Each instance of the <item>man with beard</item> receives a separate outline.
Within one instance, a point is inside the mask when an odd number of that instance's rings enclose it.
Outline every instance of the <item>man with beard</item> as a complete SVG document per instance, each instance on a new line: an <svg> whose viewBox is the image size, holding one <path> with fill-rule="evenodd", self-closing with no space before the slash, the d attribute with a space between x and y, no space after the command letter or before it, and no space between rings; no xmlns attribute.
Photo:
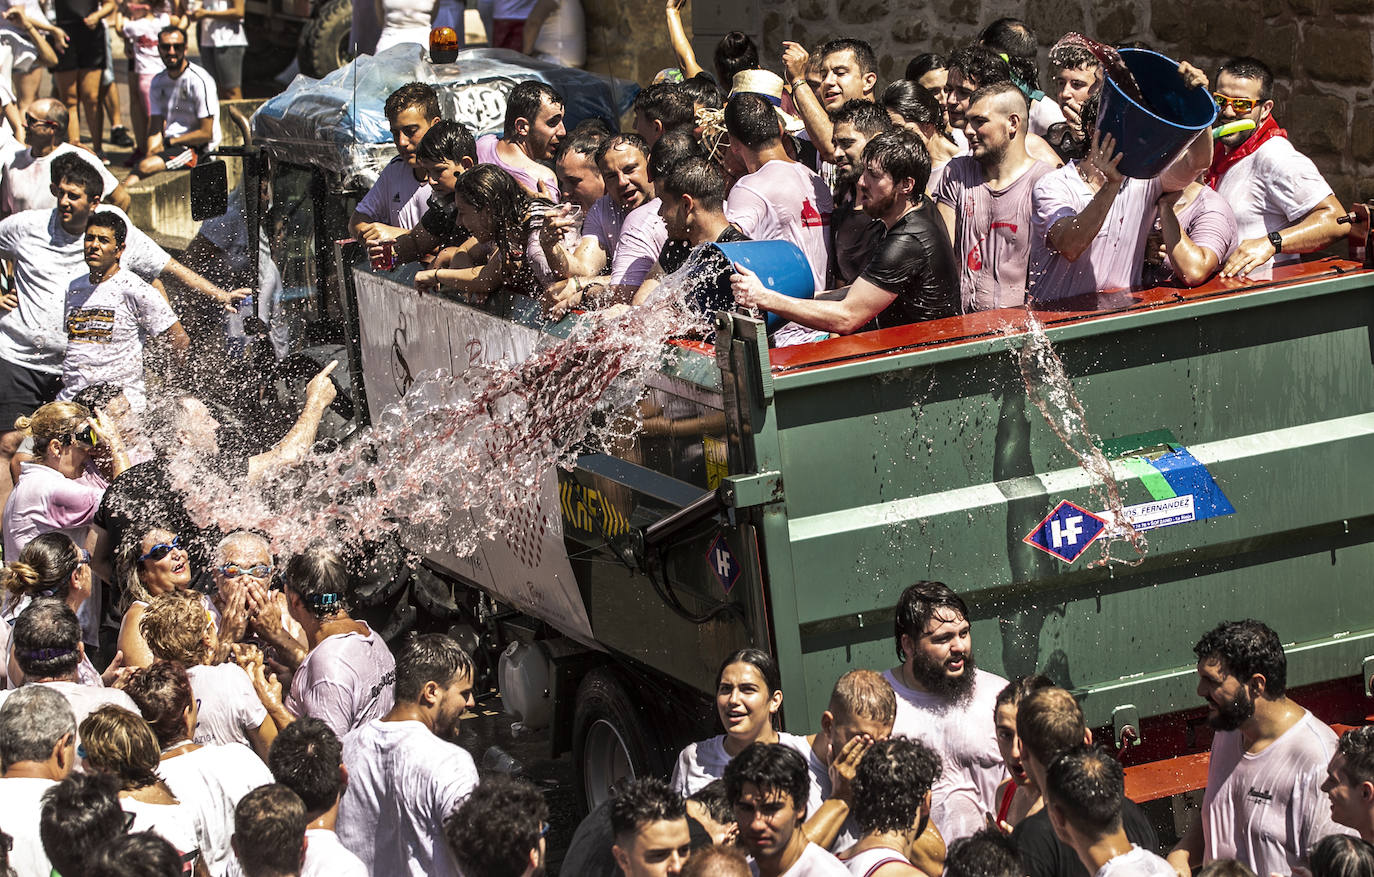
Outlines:
<svg viewBox="0 0 1374 877"><path fill-rule="evenodd" d="M837 298L831 293L811 299L794 299L766 288L754 273L740 266L731 280L737 304L769 311L804 327L842 335L957 315L959 311L958 281L949 240L924 189L930 173L930 157L917 135L896 129L876 136L863 151L864 171L858 182L859 203L866 214L882 221L886 229L862 275Z"/></svg>
<svg viewBox="0 0 1374 877"><path fill-rule="evenodd" d="M848 877L848 869L823 848L810 841L802 827L807 815L807 801L810 782L805 761L796 751L783 744L753 743L727 764L724 775L727 796L733 806L739 830L739 844L752 856L754 874L765 877Z"/></svg>
<svg viewBox="0 0 1374 877"><path fill-rule="evenodd" d="M895 611L895 642L902 663L884 674L897 696L897 712L892 735L921 740L941 756L943 770L932 790L932 819L947 843L971 835L986 824L986 812L995 811L995 794L1005 772L997 742L993 719L996 697L1008 680L975 667L968 610L965 602L944 583L923 581L910 585L902 594Z"/></svg>
<svg viewBox="0 0 1374 877"><path fill-rule="evenodd" d="M945 108L952 128L966 133L966 114L974 94L982 88L1002 82L1013 83L1011 67L1001 55L984 46L974 45L951 53L948 64L947 94ZM1036 158L1057 167L1062 163L1051 146L1043 137L1033 133L1027 128L1025 134L1027 151Z"/></svg>
<svg viewBox="0 0 1374 877"><path fill-rule="evenodd" d="M892 129L891 119L886 111L871 100L855 99L847 102L833 114L832 144L834 151L835 180L833 190L834 207L831 220L831 274L834 281L841 284L851 284L858 278L868 263L875 247L886 229L881 221L865 213L857 204L857 183L863 172L862 151L873 137Z"/></svg>
<svg viewBox="0 0 1374 877"><path fill-rule="evenodd" d="M1003 82L980 88L972 97L963 118L971 155L951 159L934 196L953 244L959 267L962 313L1006 307L1020 307L1025 301L1031 244L1032 192L1037 181L1054 168L1030 155L1026 149L1028 111L1025 97L1013 83Z"/></svg>
<svg viewBox="0 0 1374 877"><path fill-rule="evenodd" d="M1215 731L1209 761L1207 784L1199 816L1167 858L1177 872L1186 877L1193 866L1219 859L1237 859L1258 874L1288 874L1304 863L1307 852L1326 835L1350 832L1332 822L1330 804L1320 790L1339 741L1331 728L1286 696L1286 658L1278 635L1262 622L1251 619L1219 624L1194 646L1199 680L1197 694L1208 703L1208 723Z"/></svg>
<svg viewBox="0 0 1374 877"><path fill-rule="evenodd" d="M340 804L336 829L340 842L363 861L373 875L443 876L459 874L444 837L444 821L478 784L478 777L472 757L454 742L462 713L473 705L474 666L471 659L453 639L443 634L425 634L406 640L396 656L395 705L387 715L364 725L343 738L343 762L348 774L347 788Z"/></svg>
<svg viewBox="0 0 1374 877"><path fill-rule="evenodd" d="M533 197L547 198L555 203L561 199L556 173L545 164L552 161L561 140L566 134L564 123L564 99L546 83L530 80L517 85L509 94L502 137L491 134L479 138L476 143L479 162L493 164L507 171Z"/></svg>

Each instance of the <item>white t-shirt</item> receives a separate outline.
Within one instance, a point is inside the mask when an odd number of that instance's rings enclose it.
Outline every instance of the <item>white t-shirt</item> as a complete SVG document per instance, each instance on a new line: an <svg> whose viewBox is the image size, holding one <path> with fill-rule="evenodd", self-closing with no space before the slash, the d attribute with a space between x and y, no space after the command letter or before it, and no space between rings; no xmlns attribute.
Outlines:
<svg viewBox="0 0 1374 877"><path fill-rule="evenodd" d="M1311 159L1299 152L1286 137L1271 137L1252 153L1240 159L1223 174L1216 188L1234 212L1241 241L1266 237L1269 232L1282 230L1303 218L1333 191ZM1269 279L1273 265L1299 261L1298 254L1282 253L1250 274L1252 278Z"/></svg>
<svg viewBox="0 0 1374 877"><path fill-rule="evenodd" d="M134 62L134 72L138 75L151 75L165 70L165 64L162 60L158 48L158 35L162 29L170 24L170 16L165 13L158 15L149 14L137 19L125 18L121 30L127 46L131 49Z"/></svg>
<svg viewBox="0 0 1374 877"><path fill-rule="evenodd" d="M51 877L52 866L43 848L40 835L40 812L42 795L57 783L46 778L0 778L0 827L14 840L9 856L9 865L18 877Z"/></svg>
<svg viewBox="0 0 1374 877"><path fill-rule="evenodd" d="M659 213L660 199L655 198L631 211L625 217L611 263L610 283L637 286L642 283L657 261L667 239L666 225Z"/></svg>
<svg viewBox="0 0 1374 877"><path fill-rule="evenodd" d="M243 19L206 18L200 21L198 45L218 48L248 45ZM232 0L201 0L193 5L209 11L221 11L230 9L233 4Z"/></svg>
<svg viewBox="0 0 1374 877"><path fill-rule="evenodd" d="M202 153L208 153L217 147L221 138L217 86L207 71L193 63L188 63L186 69L175 79L166 69L155 76L150 87L150 115L161 115L164 120L164 145L166 140L200 128L201 120L208 117L213 118L212 141L196 149Z"/></svg>
<svg viewBox="0 0 1374 877"><path fill-rule="evenodd" d="M805 255L812 269L816 292L826 290L830 240L829 229L833 203L832 193L819 175L799 162L771 160L754 172L742 177L731 190L726 208L727 218L752 240L787 240L797 245Z"/></svg>
<svg viewBox="0 0 1374 877"><path fill-rule="evenodd" d="M888 864L911 864L909 860L897 851L889 848L871 848L849 856L837 855L837 859L848 869L848 873L854 877L868 877L879 868Z"/></svg>
<svg viewBox="0 0 1374 877"><path fill-rule="evenodd" d="M91 152L68 143L61 143L45 156L35 158L29 148L20 149L0 166L0 205L6 213L12 214L34 209L51 210L57 206L56 198L52 195L50 169L52 163L59 155L76 154L99 172L103 183L103 196L108 196L118 184L117 180Z"/></svg>
<svg viewBox="0 0 1374 877"><path fill-rule="evenodd" d="M76 278L69 285L66 296L66 317L67 345L63 363L63 387L57 398L70 401L84 387L106 383L124 387L124 393L134 410L142 410L146 404L143 368L143 351L146 340L160 335L177 322L177 317L164 297L154 288L128 270L119 269L112 277L96 285L87 274Z"/></svg>
<svg viewBox="0 0 1374 877"><path fill-rule="evenodd" d="M443 834L443 821L472 792L479 780L473 758L463 749L436 736L420 721L388 721L374 720L343 737L343 760L349 774L349 784L340 805L336 828L340 841L376 874L440 877L459 874Z"/></svg>
<svg viewBox="0 0 1374 877"><path fill-rule="evenodd" d="M732 758L724 748L725 734L687 745L680 753L671 780L672 786L683 798L693 794L714 780L722 778L726 767ZM811 747L805 737L785 732L778 732L778 742L796 751L809 763ZM819 793L813 777L813 786L810 798L814 801Z"/></svg>
<svg viewBox="0 0 1374 877"><path fill-rule="evenodd" d="M274 779L267 767L251 749L239 743L220 746L207 746L161 761L159 773L176 798L196 815L199 847L212 877L224 877L232 854L230 839L233 829L234 808L246 794L259 786L273 783Z"/></svg>
<svg viewBox="0 0 1374 877"><path fill-rule="evenodd" d="M1175 870L1165 859L1150 851L1133 844L1130 851L1112 858L1098 869L1093 877L1173 877Z"/></svg>
<svg viewBox="0 0 1374 877"><path fill-rule="evenodd" d="M197 827L197 814L184 804L154 804L141 801L125 796L120 796L120 804L125 813L133 815L134 819L128 830L132 832L151 831L168 841L183 858L200 850Z"/></svg>
<svg viewBox="0 0 1374 877"><path fill-rule="evenodd" d="M972 695L961 703L953 704L943 698L907 687L890 669L883 674L897 695L897 710L892 736L919 740L942 757L943 770L932 789L932 818L947 843L969 836L986 826L986 812L996 812L996 790L1007 774L996 740L994 722L996 696L1008 682L1003 677L978 669Z"/></svg>
<svg viewBox="0 0 1374 877"><path fill-rule="evenodd" d="M385 167L376 181L354 209L369 221L407 229L417 228L426 210L431 191L430 185L417 180L408 164L398 156Z"/></svg>
<svg viewBox="0 0 1374 877"><path fill-rule="evenodd" d="M1234 857L1259 874L1289 875L1316 843L1330 834L1354 834L1331 820L1329 801L1320 788L1338 740L1331 728L1306 711L1302 718L1266 748L1255 754L1245 752L1240 731L1219 731L1214 735L1202 808L1204 839L1204 862Z"/></svg>
<svg viewBox="0 0 1374 877"><path fill-rule="evenodd" d="M780 877L850 877L850 870L834 856L815 843L808 842L801 855L794 864L783 873ZM751 859L749 864L751 872L756 877L760 873L757 864Z"/></svg>
<svg viewBox="0 0 1374 877"><path fill-rule="evenodd" d="M236 664L223 663L215 665L199 665L185 668L198 704L197 723L193 741L202 745L238 743L251 746L247 733L248 729L257 729L267 717L267 711L259 699L246 672Z"/></svg>
<svg viewBox="0 0 1374 877"><path fill-rule="evenodd" d="M1029 117L1031 132L1042 137L1047 133L1052 125L1065 122L1066 119L1059 105L1047 96L1031 102Z"/></svg>
<svg viewBox="0 0 1374 877"><path fill-rule="evenodd" d="M327 829L308 829L305 834L307 847L300 877L369 877L368 869L357 856L347 850L340 842L335 832ZM226 877L244 877L244 873L237 859L231 857Z"/></svg>
<svg viewBox="0 0 1374 877"><path fill-rule="evenodd" d="M14 261L15 285L20 307L0 315L0 359L40 372L60 375L66 346L65 305L67 288L72 279L88 271L83 254L84 231L73 236L62 228L56 209L26 211L0 220L0 256ZM99 210L112 212L126 221L128 232L121 265L149 282L160 274L172 258L132 223L124 213L116 208L102 205Z"/></svg>
<svg viewBox="0 0 1374 877"><path fill-rule="evenodd" d="M539 32L534 45L535 57L570 67L581 67L586 59L586 34L584 10L580 0L557 0L557 8L545 21Z"/></svg>
<svg viewBox="0 0 1374 877"><path fill-rule="evenodd" d="M285 706L295 715L308 715L323 721L340 737L371 721L387 714L394 704L395 660L385 642L374 629L367 634L347 633L330 636L309 652L294 675Z"/></svg>

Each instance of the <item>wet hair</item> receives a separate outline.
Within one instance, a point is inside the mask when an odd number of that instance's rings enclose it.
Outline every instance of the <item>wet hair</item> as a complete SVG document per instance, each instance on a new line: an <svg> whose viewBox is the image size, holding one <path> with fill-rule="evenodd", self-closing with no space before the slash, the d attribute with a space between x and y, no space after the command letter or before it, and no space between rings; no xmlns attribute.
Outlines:
<svg viewBox="0 0 1374 877"><path fill-rule="evenodd" d="M104 844L90 862L86 877L179 877L183 872L183 863L180 855L170 843L154 832L149 831L122 835Z"/></svg>
<svg viewBox="0 0 1374 877"><path fill-rule="evenodd" d="M895 610L894 627L895 647L899 658L904 662L909 658L904 653L901 640L903 635L907 635L914 641L919 640L929 622L939 610L951 610L964 620L969 620L968 607L964 600L944 583L932 581L918 581L906 588L900 596ZM867 159L867 149L865 149L865 162Z"/></svg>
<svg viewBox="0 0 1374 877"><path fill-rule="evenodd" d="M725 107L724 120L731 139L752 150L780 140L781 134L777 112L773 104L761 95L750 92L740 92L731 97Z"/></svg>
<svg viewBox="0 0 1374 877"><path fill-rule="evenodd" d="M246 529L239 529L230 532L219 540L216 544L213 556L218 563L224 561L226 552L230 547L245 543L253 548L259 549L268 556L269 565L275 563L270 540L260 532Z"/></svg>
<svg viewBox="0 0 1374 877"><path fill-rule="evenodd" d="M51 757L54 749L62 738L76 733L76 722L74 712L66 697L51 687L40 685L25 685L10 694L0 706L0 771L8 771L14 764L22 762L45 762Z"/></svg>
<svg viewBox="0 0 1374 877"><path fill-rule="evenodd" d="M455 198L460 197L476 210L489 216L492 221L493 242L506 254L522 254L524 250L524 218L531 200L512 175L500 167L490 164L480 164L458 177L455 186Z"/></svg>
<svg viewBox="0 0 1374 877"><path fill-rule="evenodd" d="M682 877L748 877L751 873L747 859L742 851L737 848L721 846L707 846L693 852L680 873Z"/></svg>
<svg viewBox="0 0 1374 877"><path fill-rule="evenodd" d="M1337 751L1345 760L1344 771L1353 783L1360 784L1367 782L1374 782L1374 725L1366 725L1349 730L1339 739Z"/></svg>
<svg viewBox="0 0 1374 877"><path fill-rule="evenodd" d="M1005 17L996 20L983 29L978 38L980 44L1007 55L1008 63L1016 80L1030 92L1039 89L1037 60L1038 44L1035 32L1024 22L1015 18Z"/></svg>
<svg viewBox="0 0 1374 877"><path fill-rule="evenodd" d="M529 867L530 851L538 847L542 831L549 818L549 809L542 793L529 782L495 774L484 779L458 808L444 820L444 836L461 873L491 877L521 877Z"/></svg>
<svg viewBox="0 0 1374 877"><path fill-rule="evenodd" d="M658 181L667 175L686 158L702 156L700 147L689 128L678 127L665 132L651 148L648 158L648 172L651 180Z"/></svg>
<svg viewBox="0 0 1374 877"><path fill-rule="evenodd" d="M1080 744L1062 752L1047 766L1046 791L1051 806L1061 807L1068 821L1079 831L1099 837L1118 830L1121 825L1122 801L1124 797L1124 771L1114 756L1094 746Z"/></svg>
<svg viewBox="0 0 1374 877"><path fill-rule="evenodd" d="M1086 158L1091 150L1091 137L1090 133L1095 126L1099 112L1102 93L1100 89L1094 89L1083 102L1080 113L1083 135L1081 139L1075 139L1067 122L1058 122L1051 125L1044 136L1060 157L1065 160Z"/></svg>
<svg viewBox="0 0 1374 877"><path fill-rule="evenodd" d="M903 832L915 826L927 794L942 771L941 757L921 742L905 738L890 738L875 742L863 756L857 768L853 783L853 817L863 833L884 832Z"/></svg>
<svg viewBox="0 0 1374 877"><path fill-rule="evenodd" d="M740 31L731 31L721 38L714 51L713 63L721 89L728 88L734 77L740 71L761 68L758 49L752 38Z"/></svg>
<svg viewBox="0 0 1374 877"><path fill-rule="evenodd" d="M85 768L106 772L117 780L121 790L130 791L154 785L159 782L160 747L155 733L144 718L118 706L106 705L98 708L81 721L79 729Z"/></svg>
<svg viewBox="0 0 1374 877"><path fill-rule="evenodd" d="M805 813L809 799L810 777L806 763L799 753L783 744L754 743L747 747L727 764L724 773L727 797L733 807L738 804L746 783L754 785L760 793L781 792L790 796L793 808L800 814Z"/></svg>
<svg viewBox="0 0 1374 877"><path fill-rule="evenodd" d="M877 73L877 57L870 43L861 39L847 38L837 38L823 44L817 54L820 59L839 52L846 51L852 52L861 74Z"/></svg>
<svg viewBox="0 0 1374 877"><path fill-rule="evenodd" d="M686 157L676 164L669 173L658 182L663 192L671 200L690 194L705 210L722 211L728 187L724 174L719 165L698 155Z"/></svg>
<svg viewBox="0 0 1374 877"><path fill-rule="evenodd" d="M113 384L101 383L85 386L74 395L73 401L92 411L106 406L116 398L123 394L123 387Z"/></svg>
<svg viewBox="0 0 1374 877"><path fill-rule="evenodd" d="M13 428L33 437L36 455L41 458L47 453L49 442L56 441L64 444L72 440L77 429L92 416L90 410L73 402L65 401L54 401L41 406L30 416L16 418Z"/></svg>
<svg viewBox="0 0 1374 877"><path fill-rule="evenodd" d="M641 90L636 96L633 103L633 110L647 120L660 122L665 132L684 126L691 128L694 123L694 107L692 99L678 83L663 82L649 86Z"/></svg>
<svg viewBox="0 0 1374 877"><path fill-rule="evenodd" d="M43 793L39 813L39 834L44 852L56 872L65 875L78 875L87 873L89 862L105 841L125 833L125 815L118 800L119 784L113 776L99 771L91 772L74 772Z"/></svg>
<svg viewBox="0 0 1374 877"><path fill-rule="evenodd" d="M182 665L175 662L155 661L154 663L132 673L124 689L155 733L160 747L165 747L186 738L185 712L192 706L194 698L189 679Z"/></svg>
<svg viewBox="0 0 1374 877"><path fill-rule="evenodd" d="M593 118L582 122L560 141L555 157L555 162L572 152L584 155L595 163L597 153L602 143L609 137L611 132L600 119Z"/></svg>
<svg viewBox="0 0 1374 877"><path fill-rule="evenodd" d="M197 592L173 591L153 598L141 618L139 629L154 657L159 660L174 661L186 666L195 666L207 662L208 650L205 641L207 627L213 623Z"/></svg>
<svg viewBox="0 0 1374 877"><path fill-rule="evenodd" d="M1313 877L1366 877L1374 873L1374 845L1358 837L1341 834L1331 834L1319 841L1311 850L1308 856L1309 870Z"/></svg>
<svg viewBox="0 0 1374 877"><path fill-rule="evenodd" d="M696 802L706 810L711 819L718 823L727 824L735 822L735 816L726 791L725 785L722 779L717 778L688 796L687 800Z"/></svg>
<svg viewBox="0 0 1374 877"><path fill-rule="evenodd" d="M1263 61L1247 55L1228 59L1220 68L1217 74L1225 73L1234 77L1258 80L1260 86L1259 101L1269 101L1273 95L1273 74L1269 67Z"/></svg>
<svg viewBox="0 0 1374 877"><path fill-rule="evenodd" d="M1037 691L1054 687L1053 681L1043 674L1032 674L1018 677L1003 687L996 697L995 704L995 709L1010 705L1016 708L1027 697Z"/></svg>
<svg viewBox="0 0 1374 877"><path fill-rule="evenodd" d="M958 50L949 57L949 69L958 69L966 79L980 87L1000 82L1013 82L1011 66L995 52L983 46L974 45Z"/></svg>
<svg viewBox="0 0 1374 877"><path fill-rule="evenodd" d="M1245 864L1235 859L1216 859L1201 866L1195 877L1257 877L1254 872Z"/></svg>
<svg viewBox="0 0 1374 877"><path fill-rule="evenodd" d="M432 164L446 161L461 164L464 158L475 164L478 159L473 135L464 123L445 119L441 119L429 128L416 147L416 155L419 160Z"/></svg>
<svg viewBox="0 0 1374 877"><path fill-rule="evenodd" d="M929 90L910 80L899 80L889 84L882 94L881 103L884 109L896 113L909 123L933 126L937 128L943 127L943 111Z"/></svg>
<svg viewBox="0 0 1374 877"><path fill-rule="evenodd" d="M284 785L273 783L258 787L247 793L235 806L233 824L233 848L245 874L251 877L267 877L271 875L299 875L302 862L306 829L308 821L303 803L295 793Z"/></svg>
<svg viewBox="0 0 1374 877"><path fill-rule="evenodd" d="M972 93L969 103L970 108L976 102L990 98L999 98L1004 95L1015 96L1021 111L1021 117L1023 121L1023 130L1028 130L1029 103L1024 93L1014 82L998 82L989 85L981 86Z"/></svg>
<svg viewBox="0 0 1374 877"><path fill-rule="evenodd" d="M429 84L420 82L408 82L392 92L387 98L384 104L384 113L389 122L394 124L400 113L408 109L419 109L428 121L442 117L438 95L434 88Z"/></svg>
<svg viewBox="0 0 1374 877"><path fill-rule="evenodd" d="M689 98L694 108L699 105L705 108L714 108L718 109L724 107L724 94L718 85L702 73L688 78L678 85L680 91Z"/></svg>
<svg viewBox="0 0 1374 877"><path fill-rule="evenodd" d="M516 85L507 97L507 104L503 130L503 138L509 139L515 135L515 127L517 120L523 118L533 125L545 100L560 107L566 105L563 97L548 84L535 80L527 80Z"/></svg>
<svg viewBox="0 0 1374 877"><path fill-rule="evenodd" d="M1081 707L1068 691L1058 686L1038 690L1026 696L1018 706L1016 722L1017 732L1023 748L1030 751L1042 765L1049 765L1058 754L1084 742L1087 729Z"/></svg>
<svg viewBox="0 0 1374 877"><path fill-rule="evenodd" d="M281 730L270 747L267 764L275 780L297 794L303 802L308 816L316 818L334 806L344 789L340 768L342 757L341 741L332 729L321 720L308 716L302 716Z"/></svg>
<svg viewBox="0 0 1374 877"><path fill-rule="evenodd" d="M609 817L613 838L618 842L629 842L642 826L655 822L685 820L688 814L682 797L665 782L657 777L638 777L626 783L610 802Z"/></svg>
<svg viewBox="0 0 1374 877"><path fill-rule="evenodd" d="M908 80L917 81L927 73L932 71L946 68L946 61L944 56L937 53L928 52L918 55L909 62L904 72L904 78Z"/></svg>
<svg viewBox="0 0 1374 877"><path fill-rule="evenodd" d="M1051 49L1048 56L1051 68L1056 70L1077 69L1094 70L1100 68L1100 62L1092 52L1080 45L1070 44L1066 45L1057 45Z"/></svg>
<svg viewBox="0 0 1374 877"><path fill-rule="evenodd" d="M831 114L832 125L847 124L852 125L855 129L870 138L893 128L893 124L885 108L871 101L856 98L846 102Z"/></svg>
<svg viewBox="0 0 1374 877"><path fill-rule="evenodd" d="M611 135L603 140L597 149L595 156L595 160L598 166L611 151L623 145L636 149L647 159L649 148L646 142L639 135L632 132L619 132Z"/></svg>
<svg viewBox="0 0 1374 877"><path fill-rule="evenodd" d="M1286 693L1286 657L1277 634L1260 620L1248 619L1234 622L1223 622L1203 636L1193 649L1199 662L1215 658L1220 660L1224 671L1245 683L1255 674L1265 677L1265 696L1270 699L1280 698Z"/></svg>
<svg viewBox="0 0 1374 877"><path fill-rule="evenodd" d="M781 690L781 679L780 670L775 659L768 653L757 648L747 647L730 654L721 664L717 673L715 686L718 691L725 671L731 664L742 663L749 664L757 670L764 681L769 696ZM778 717L775 712L769 722L776 728L779 722Z"/></svg>
<svg viewBox="0 0 1374 877"><path fill-rule="evenodd" d="M861 718L891 727L896 718L896 697L890 683L879 673L866 669L857 669L846 672L838 679L829 698L828 709L838 722L849 718Z"/></svg>
<svg viewBox="0 0 1374 877"><path fill-rule="evenodd" d="M1018 859L1014 845L1009 837L996 828L984 828L969 836L955 841L948 847L943 877L1021 877L1025 872Z"/></svg>
<svg viewBox="0 0 1374 877"><path fill-rule="evenodd" d="M75 613L63 600L52 597L41 597L31 601L15 621L12 633L13 655L20 669L30 681L65 677L75 673L81 661L82 629Z"/></svg>
<svg viewBox="0 0 1374 877"><path fill-rule="evenodd" d="M123 247L127 239L127 224L122 218L110 211L103 210L90 213L85 227L88 231L92 228L105 228L110 230L118 246Z"/></svg>
<svg viewBox="0 0 1374 877"><path fill-rule="evenodd" d="M14 870L10 867L9 858L9 853L13 845L13 837L0 829L0 877L16 877Z"/></svg>
<svg viewBox="0 0 1374 877"><path fill-rule="evenodd" d="M472 659L453 638L444 634L430 633L410 637L405 640L395 657L395 701L412 703L417 701L425 684L431 682L446 688L455 677L462 676L470 679L474 677L474 665Z"/></svg>
<svg viewBox="0 0 1374 877"><path fill-rule="evenodd" d="M72 577L82 563L82 555L72 539L64 531L52 531L33 538L23 548L16 559L0 569L0 586L14 596L39 595L65 599L70 588Z"/></svg>
<svg viewBox="0 0 1374 877"><path fill-rule="evenodd" d="M286 566L285 575L285 588L297 595L316 617L322 618L348 611L351 605L348 569L339 554L327 548L315 546L291 557Z"/></svg>

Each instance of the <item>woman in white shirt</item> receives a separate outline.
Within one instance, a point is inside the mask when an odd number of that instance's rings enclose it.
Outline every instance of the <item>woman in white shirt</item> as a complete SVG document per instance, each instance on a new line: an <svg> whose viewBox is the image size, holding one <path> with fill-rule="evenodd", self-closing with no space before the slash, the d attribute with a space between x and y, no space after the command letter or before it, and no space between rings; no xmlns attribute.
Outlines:
<svg viewBox="0 0 1374 877"><path fill-rule="evenodd" d="M794 749L806 759L810 748L805 737L777 731L778 713L783 699L779 670L772 656L756 648L744 648L726 658L717 675L716 706L725 734L687 745L680 754L672 778L672 787L685 797L694 793L715 779L721 778L730 760L753 743L780 743Z"/></svg>

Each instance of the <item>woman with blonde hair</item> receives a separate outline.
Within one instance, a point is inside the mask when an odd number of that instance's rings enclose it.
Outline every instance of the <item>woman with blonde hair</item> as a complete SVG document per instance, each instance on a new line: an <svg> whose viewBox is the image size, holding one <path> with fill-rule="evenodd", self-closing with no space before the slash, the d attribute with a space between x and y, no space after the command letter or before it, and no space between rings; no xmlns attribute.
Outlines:
<svg viewBox="0 0 1374 877"><path fill-rule="evenodd" d="M91 593L93 585L89 554L63 532L54 531L37 537L30 541L14 560L0 569L0 653L4 657L4 665L0 667L0 678L9 683L8 669L12 627L19 615L34 598L44 596L56 597L66 603L78 616ZM100 677L88 659L84 659L78 669L78 678L85 684L100 684Z"/></svg>
<svg viewBox="0 0 1374 877"><path fill-rule="evenodd" d="M122 595L120 609L123 616L118 641L126 666L146 667L155 660L141 632L141 621L150 602L157 596L190 589L193 575L189 554L176 533L161 526L152 526L139 530L131 531L116 554L115 579L121 585Z"/></svg>
<svg viewBox="0 0 1374 877"><path fill-rule="evenodd" d="M79 730L84 755L84 769L106 771L120 782L119 800L121 807L132 819L129 832L148 831L156 833L173 845L186 861L191 856L197 861L196 874L208 874L200 854L195 812L181 804L158 774L161 752L155 732L142 717L117 706L109 705L95 710L81 722Z"/></svg>

